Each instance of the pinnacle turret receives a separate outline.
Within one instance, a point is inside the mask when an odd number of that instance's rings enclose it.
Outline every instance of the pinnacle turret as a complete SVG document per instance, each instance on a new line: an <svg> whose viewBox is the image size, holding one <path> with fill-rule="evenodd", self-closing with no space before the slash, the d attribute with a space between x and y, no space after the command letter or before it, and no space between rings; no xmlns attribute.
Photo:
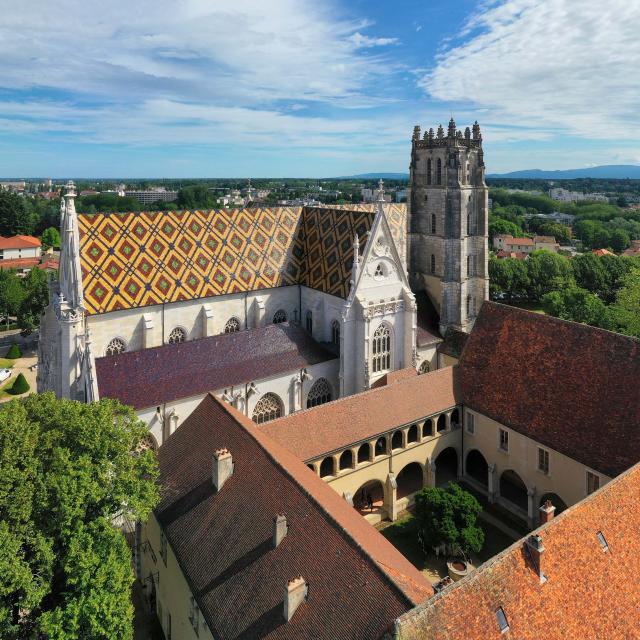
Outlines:
<svg viewBox="0 0 640 640"><path fill-rule="evenodd" d="M448 129L448 137L453 138L451 137L455 137L456 133L456 124L453 118L454 117L452 117L449 122Z"/></svg>

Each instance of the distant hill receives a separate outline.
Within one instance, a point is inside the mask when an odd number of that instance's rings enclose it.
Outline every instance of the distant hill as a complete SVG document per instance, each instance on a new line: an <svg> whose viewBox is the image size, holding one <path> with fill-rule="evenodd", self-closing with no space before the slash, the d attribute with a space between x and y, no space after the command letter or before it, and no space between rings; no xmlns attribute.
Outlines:
<svg viewBox="0 0 640 640"><path fill-rule="evenodd" d="M343 176L332 178L326 178L329 180L370 180L374 179L393 180L403 180L408 181L409 177L408 173L367 173L363 174L360 174L348 176Z"/></svg>
<svg viewBox="0 0 640 640"><path fill-rule="evenodd" d="M499 178L542 179L548 180L559 179L574 179L587 178L610 179L640 179L640 165L605 165L601 166L567 170L542 170L538 169L528 170L523 170L500 174L489 174L487 178Z"/></svg>

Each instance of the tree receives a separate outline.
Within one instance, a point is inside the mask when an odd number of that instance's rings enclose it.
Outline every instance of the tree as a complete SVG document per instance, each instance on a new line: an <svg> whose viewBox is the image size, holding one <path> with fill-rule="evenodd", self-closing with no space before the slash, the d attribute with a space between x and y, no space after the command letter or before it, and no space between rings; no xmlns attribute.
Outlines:
<svg viewBox="0 0 640 640"><path fill-rule="evenodd" d="M627 273L622 282L622 287L618 292L615 304L612 310L613 315L621 331L626 334L640 338L640 267L636 267Z"/></svg>
<svg viewBox="0 0 640 640"><path fill-rule="evenodd" d="M13 395L20 395L25 393L30 390L30 386L27 381L23 373L19 373L14 382L9 392Z"/></svg>
<svg viewBox="0 0 640 640"><path fill-rule="evenodd" d="M18 234L28 235L32 234L35 230L39 218L37 213L32 209L30 204L25 198L9 192L0 191L0 235L7 236L20 235Z"/></svg>
<svg viewBox="0 0 640 640"><path fill-rule="evenodd" d="M16 343L12 343L10 347L6 356L7 359L17 359L22 357L22 353L18 344Z"/></svg>
<svg viewBox="0 0 640 640"><path fill-rule="evenodd" d="M489 227L489 234L490 240L492 243L494 236L503 234L515 237L522 237L524 234L521 228L516 223L500 218L494 216L490 216Z"/></svg>
<svg viewBox="0 0 640 640"><path fill-rule="evenodd" d="M424 544L433 548L446 544L459 549L466 554L472 551L479 552L484 544L484 532L476 523L477 517L483 509L475 497L453 482L445 488L424 488L415 495L415 515L419 531Z"/></svg>
<svg viewBox="0 0 640 640"><path fill-rule="evenodd" d="M587 290L595 294L600 295L607 289L607 275L604 262L601 258L591 253L588 253L577 256L571 260L571 265L577 286Z"/></svg>
<svg viewBox="0 0 640 640"><path fill-rule="evenodd" d="M57 228L53 227L49 227L43 231L41 240L43 244L47 247L52 247L59 248L61 241L60 234Z"/></svg>
<svg viewBox="0 0 640 640"><path fill-rule="evenodd" d="M156 458L152 450L142 448L149 431L131 409L109 399L90 404L58 399L48 393L9 402L0 414L0 637L10 640L44 637L52 640L121 638L127 640L133 637L133 610L130 593L134 579L130 553L122 533L115 524L121 518L145 521L158 499Z"/></svg>
<svg viewBox="0 0 640 640"><path fill-rule="evenodd" d="M48 303L48 285L46 272L37 268L32 268L24 279L25 296L22 301L17 316L18 325L23 331L30 332L36 329L39 325L41 315Z"/></svg>
<svg viewBox="0 0 640 640"><path fill-rule="evenodd" d="M0 314L8 316L13 316L17 315L25 295L24 285L22 281L13 270L4 270L0 269Z"/></svg>
<svg viewBox="0 0 640 640"><path fill-rule="evenodd" d="M539 250L532 253L527 261L527 268L529 280L528 296L530 300L541 300L546 293L554 290L566 288L574 285L574 281L570 261L564 256L545 250Z"/></svg>
<svg viewBox="0 0 640 640"><path fill-rule="evenodd" d="M542 299L543 307L545 312L556 317L606 329L610 329L612 325L610 314L606 305L595 295L584 289L576 287L549 292Z"/></svg>
<svg viewBox="0 0 640 640"><path fill-rule="evenodd" d="M527 265L524 261L518 259L512 258L499 259L491 255L489 262L489 270L490 292L492 299L499 299L503 296L510 300L517 298L522 298L526 297L529 284Z"/></svg>
<svg viewBox="0 0 640 640"><path fill-rule="evenodd" d="M613 251L620 253L629 247L631 243L630 234L624 229L619 229L621 228L612 230L610 237L610 245Z"/></svg>

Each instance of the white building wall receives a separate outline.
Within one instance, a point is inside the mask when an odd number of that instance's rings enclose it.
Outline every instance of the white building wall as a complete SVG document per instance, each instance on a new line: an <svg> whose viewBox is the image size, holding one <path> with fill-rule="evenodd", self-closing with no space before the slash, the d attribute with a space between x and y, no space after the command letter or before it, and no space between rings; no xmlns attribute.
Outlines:
<svg viewBox="0 0 640 640"><path fill-rule="evenodd" d="M0 254L2 254L2 259L7 259L30 258L39 257L41 254L41 247L30 247L28 248L12 248L0 249Z"/></svg>

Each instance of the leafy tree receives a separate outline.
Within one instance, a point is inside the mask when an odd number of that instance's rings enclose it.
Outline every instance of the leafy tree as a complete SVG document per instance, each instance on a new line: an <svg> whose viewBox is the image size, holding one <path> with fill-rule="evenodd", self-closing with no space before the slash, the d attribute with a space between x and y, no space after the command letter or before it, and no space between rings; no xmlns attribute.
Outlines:
<svg viewBox="0 0 640 640"><path fill-rule="evenodd" d="M9 192L0 191L0 235L7 236L11 236L20 234L29 235L34 232L38 221L38 215L32 209L29 202L25 198Z"/></svg>
<svg viewBox="0 0 640 640"><path fill-rule="evenodd" d="M505 297L510 300L526 297L529 286L529 282L528 271L526 262L518 259L512 258L499 259L494 256L490 256L489 262L490 294L493 299L499 299Z"/></svg>
<svg viewBox="0 0 640 640"><path fill-rule="evenodd" d="M528 296L530 300L539 300L547 293L554 290L566 288L573 285L574 281L570 261L564 256L544 250L539 250L532 253L527 261L527 266L529 281Z"/></svg>
<svg viewBox="0 0 640 640"><path fill-rule="evenodd" d="M0 313L10 316L15 316L18 312L25 296L25 291L23 282L16 274L14 270L0 270Z"/></svg>
<svg viewBox="0 0 640 640"><path fill-rule="evenodd" d="M605 268L605 264L601 258L591 253L587 253L577 256L571 260L571 264L576 283L578 287L585 289L595 294L600 295L605 291L608 285L607 273Z"/></svg>
<svg viewBox="0 0 640 640"><path fill-rule="evenodd" d="M522 237L524 234L520 226L513 222L500 218L494 216L490 216L489 227L489 232L490 240L492 243L494 236L503 234L510 235L514 237Z"/></svg>
<svg viewBox="0 0 640 640"><path fill-rule="evenodd" d="M178 192L178 198L177 202L179 207L187 209L208 208L215 206L216 199L204 184L197 184L195 185L185 187Z"/></svg>
<svg viewBox="0 0 640 640"><path fill-rule="evenodd" d="M27 381L23 373L19 373L14 382L9 392L13 395L20 395L25 393L30 390L30 386Z"/></svg>
<svg viewBox="0 0 640 640"><path fill-rule="evenodd" d="M60 247L61 240L59 232L57 228L53 227L49 227L43 231L41 239L43 244L47 247Z"/></svg>
<svg viewBox="0 0 640 640"><path fill-rule="evenodd" d="M635 336L640 338L640 267L636 267L627 273L622 282L623 286L618 292L615 304L612 309L613 316L618 324L620 330L627 335Z"/></svg>
<svg viewBox="0 0 640 640"><path fill-rule="evenodd" d="M22 353L18 344L16 343L12 343L10 347L6 356L9 359L17 359L21 357L22 357Z"/></svg>
<svg viewBox="0 0 640 640"><path fill-rule="evenodd" d="M575 321L602 328L610 329L612 325L610 314L606 305L596 296L585 289L572 287L567 289L558 290L547 293L542 299L543 307L546 313L562 319Z"/></svg>
<svg viewBox="0 0 640 640"><path fill-rule="evenodd" d="M415 515L418 528L424 544L431 547L437 547L444 543L460 549L463 553L467 554L471 551L479 552L484 544L484 532L476 523L477 517L483 509L475 497L455 483L452 483L445 488L424 488L415 495Z"/></svg>
<svg viewBox="0 0 640 640"><path fill-rule="evenodd" d="M130 409L110 399L88 404L56 399L52 393L46 393L12 401L0 413L0 638L11 640L45 637L54 640L117 638L127 640L133 637L133 612L130 591L134 579L130 554L123 536L115 524L121 516L133 520L145 520L158 500L156 459L152 451L141 447L149 431Z"/></svg>
<svg viewBox="0 0 640 640"><path fill-rule="evenodd" d="M23 331L28 332L35 330L39 325L41 315L48 303L48 284L46 272L37 268L32 268L24 279L25 295L20 306L17 316L18 325Z"/></svg>
<svg viewBox="0 0 640 640"><path fill-rule="evenodd" d="M550 221L546 221L537 227L537 233L540 235L551 236L555 238L558 243L563 244L568 244L571 239L571 233L568 227L562 224Z"/></svg>
<svg viewBox="0 0 640 640"><path fill-rule="evenodd" d="M623 251L629 247L631 243L631 239L629 233L624 229L615 229L611 232L610 239L610 245L613 250L618 253Z"/></svg>

